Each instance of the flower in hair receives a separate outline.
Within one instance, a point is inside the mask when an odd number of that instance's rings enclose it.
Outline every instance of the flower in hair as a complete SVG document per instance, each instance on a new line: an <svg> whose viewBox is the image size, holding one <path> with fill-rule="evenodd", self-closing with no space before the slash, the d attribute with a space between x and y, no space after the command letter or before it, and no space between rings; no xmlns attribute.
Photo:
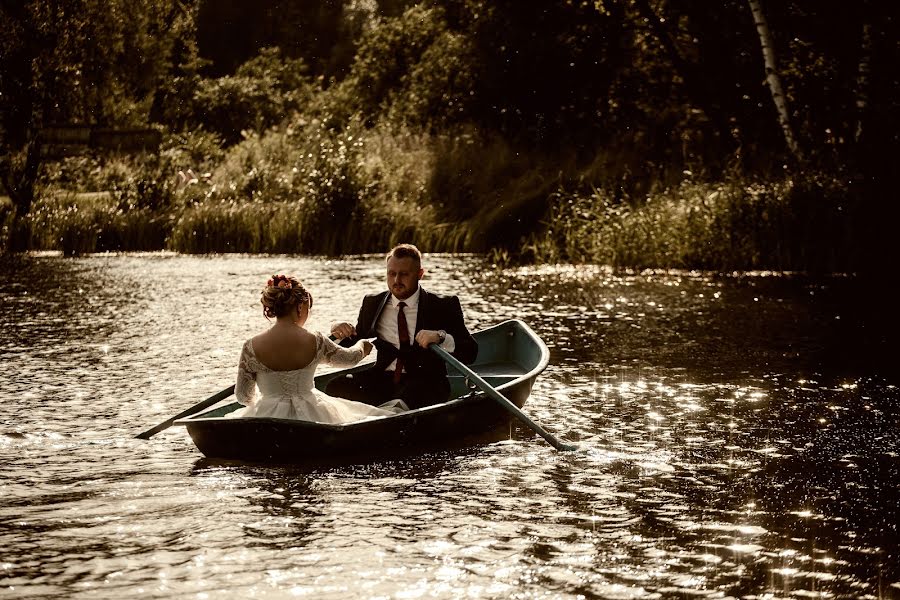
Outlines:
<svg viewBox="0 0 900 600"><path fill-rule="evenodd" d="M293 286L287 276L283 275L273 275L272 278L267 281L267 287L272 287L285 288L289 289Z"/></svg>

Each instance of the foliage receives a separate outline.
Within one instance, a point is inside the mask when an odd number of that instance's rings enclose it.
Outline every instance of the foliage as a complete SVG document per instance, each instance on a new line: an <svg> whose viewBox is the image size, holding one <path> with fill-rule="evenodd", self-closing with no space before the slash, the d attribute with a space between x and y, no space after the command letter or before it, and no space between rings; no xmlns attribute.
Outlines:
<svg viewBox="0 0 900 600"><path fill-rule="evenodd" d="M156 86L168 67L167 63L174 39L167 33L169 20L180 8L175 0L104 1L84 0L62 3L32 0L18 3L4 3L0 10L0 70L3 74L3 102L0 120L12 146L20 145L26 141L29 128L38 127L44 123L139 124L143 122Z"/></svg>
<svg viewBox="0 0 900 600"><path fill-rule="evenodd" d="M0 136L4 144L0 165L7 191L21 215L36 190L41 207L35 244L53 248L80 231L124 231L126 221L156 232L141 239L190 252L244 250L334 253L371 250L411 238L430 250L489 251L545 260L591 260L621 265L720 268L844 268L867 260L857 246L884 220L890 196L878 187L897 152L898 81L891 68L899 57L896 14L873 2L860 2L843 11L828 11L816 0L764 3L795 128L809 163L790 166L765 78L757 33L745 0L724 0L713 7L701 0L554 0L528 9L513 0L334 2L315 15L302 5L287 7L274 18L244 5L246 39L208 63L199 52L218 18L212 5L178 1L99 4L94 0L59 5L42 0L0 6ZM100 155L69 158L37 168L35 133L50 120L112 125L157 123L167 131L158 157ZM83 248L120 245L104 233ZM225 3L223 16L239 3Z"/></svg>
<svg viewBox="0 0 900 600"><path fill-rule="evenodd" d="M5 196L0 196L0 254L2 254L4 249L10 245L10 238L12 235L15 218L15 207L11 200Z"/></svg>
<svg viewBox="0 0 900 600"><path fill-rule="evenodd" d="M373 16L375 1L286 2L278 0L221 0L199 3L197 41L205 57L211 60L207 74L217 77L233 73L239 66L257 54L260 47L280 47L288 58L303 58L315 75L327 78L338 76L344 72L353 56L355 37Z"/></svg>
<svg viewBox="0 0 900 600"><path fill-rule="evenodd" d="M606 10L599 10L594 2L546 2L525 11L516 0L489 2L447 0L440 3L446 5L452 29L464 32L470 43L475 79L472 118L480 127L495 131L510 139L523 139L546 148L553 148L564 142L565 146L591 147L609 131L612 104L608 99L613 82L620 70L633 68L626 60L626 51L630 42L628 25L620 3L605 3Z"/></svg>
<svg viewBox="0 0 900 600"><path fill-rule="evenodd" d="M702 269L722 271L763 269L770 270L850 271L860 264L857 250L860 240L847 233L859 230L859 202L840 180L818 173L799 178L768 182L758 182L733 179L716 183L688 181L639 202L632 203L615 201L606 189L594 189L588 194L561 190L555 193L544 231L531 237L528 247L534 260L553 262L591 262L638 269L652 267Z"/></svg>
<svg viewBox="0 0 900 600"><path fill-rule="evenodd" d="M205 173L221 163L225 155L224 142L220 136L200 129L175 133L164 138L159 152L174 169L185 171L190 169L201 173Z"/></svg>
<svg viewBox="0 0 900 600"><path fill-rule="evenodd" d="M181 9L179 0L111 0L78 0L62 3L42 0L0 3L0 180L17 208L17 217L22 218L30 211L42 156L38 145L40 132L46 124L71 123L108 126L144 124L159 82L169 70L168 63L175 39L169 26Z"/></svg>
<svg viewBox="0 0 900 600"><path fill-rule="evenodd" d="M240 66L235 74L214 78L203 77L198 73L202 64L198 59L185 67L182 73L175 76L157 102L156 118L174 129L183 132L203 130L219 137L224 145L232 145L254 133L260 133L292 116L309 102L314 85L308 74L308 68L302 59L284 58L279 48L261 48L258 55Z"/></svg>
<svg viewBox="0 0 900 600"><path fill-rule="evenodd" d="M49 194L38 200L27 218L32 238L31 247L59 249L69 256L92 252L142 250L162 248L171 225L169 215L143 207L123 207L118 199L107 193L79 194Z"/></svg>
<svg viewBox="0 0 900 600"><path fill-rule="evenodd" d="M244 137L246 132L261 132L283 121L299 110L307 100L311 92L311 83L306 74L307 68L302 59L283 59L278 48L263 48L259 55L241 66L235 74L214 79L201 79L193 98L194 114L197 124L221 136L227 144L235 143Z"/></svg>
<svg viewBox="0 0 900 600"><path fill-rule="evenodd" d="M406 10L397 18L385 20L364 34L348 77L342 84L346 88L343 94L351 103L352 110L373 119L385 114L394 125L408 125L433 130L466 120L468 103L472 93L475 61L467 36L449 30L443 10L417 5Z"/></svg>

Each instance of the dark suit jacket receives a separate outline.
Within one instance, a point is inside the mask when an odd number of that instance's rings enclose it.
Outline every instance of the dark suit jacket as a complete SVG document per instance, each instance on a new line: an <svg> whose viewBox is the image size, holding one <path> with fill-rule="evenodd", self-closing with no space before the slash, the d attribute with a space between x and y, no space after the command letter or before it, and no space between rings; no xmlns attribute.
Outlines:
<svg viewBox="0 0 900 600"><path fill-rule="evenodd" d="M444 330L454 338L455 349L452 355L465 364L473 363L477 355L477 343L465 326L463 314L458 296L444 296L431 293L420 287L420 293L417 311L416 330L411 337L415 339L415 334L422 330ZM422 348L413 341L410 346L399 350L387 341L376 339L374 344L378 352L374 369L383 370L402 353L404 357L404 366L409 376L416 377L446 377L446 362L432 350ZM350 346L359 339L376 337L376 326L383 310L390 297L390 291L385 291L378 294L367 295L363 300L356 326L357 336L342 340L341 345Z"/></svg>

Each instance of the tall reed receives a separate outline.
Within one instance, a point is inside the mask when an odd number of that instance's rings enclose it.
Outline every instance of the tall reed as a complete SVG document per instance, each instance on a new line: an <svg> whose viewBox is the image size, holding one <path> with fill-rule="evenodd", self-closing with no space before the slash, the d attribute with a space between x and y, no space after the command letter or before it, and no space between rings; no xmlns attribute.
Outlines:
<svg viewBox="0 0 900 600"><path fill-rule="evenodd" d="M853 232L858 230L859 203L838 179L819 175L764 183L733 178L725 182L686 182L636 202L618 201L608 189L594 189L588 194L558 190L554 195L542 232L530 235L527 245L528 259L543 262L590 262L630 268L686 268L724 271L761 269L821 271L847 271L859 264Z"/></svg>
<svg viewBox="0 0 900 600"><path fill-rule="evenodd" d="M108 251L130 251L153 250L163 248L171 225L171 215L147 208L121 206L109 193L81 194L70 193L44 196L36 202L26 219L31 233L31 248L58 249L69 255Z"/></svg>

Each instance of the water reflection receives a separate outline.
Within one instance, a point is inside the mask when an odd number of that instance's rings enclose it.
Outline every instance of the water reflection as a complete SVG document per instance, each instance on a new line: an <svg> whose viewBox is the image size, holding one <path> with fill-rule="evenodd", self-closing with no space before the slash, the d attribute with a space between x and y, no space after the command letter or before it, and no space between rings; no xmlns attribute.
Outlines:
<svg viewBox="0 0 900 600"><path fill-rule="evenodd" d="M896 368L887 357L889 315L869 309L848 279L660 273L622 274L587 266L493 271L477 257L429 257L430 290L462 294L469 323L477 329L513 317L524 319L551 347L551 364L536 384L526 410L557 436L580 444L578 453L558 454L527 428L515 425L503 442L366 465L304 468L226 463L201 458L184 431L173 427L145 443L131 436L230 383L241 341L265 327L257 308L257 286L276 270L298 273L317 298L312 327L326 330L331 320L355 318L360 296L381 286L381 259L363 256L331 261L285 256L184 257L166 254L62 258L45 255L18 257L0 265L0 495L0 588L16 597L349 597L776 597L891 598L900 595L897 486L900 482L900 404Z"/></svg>

